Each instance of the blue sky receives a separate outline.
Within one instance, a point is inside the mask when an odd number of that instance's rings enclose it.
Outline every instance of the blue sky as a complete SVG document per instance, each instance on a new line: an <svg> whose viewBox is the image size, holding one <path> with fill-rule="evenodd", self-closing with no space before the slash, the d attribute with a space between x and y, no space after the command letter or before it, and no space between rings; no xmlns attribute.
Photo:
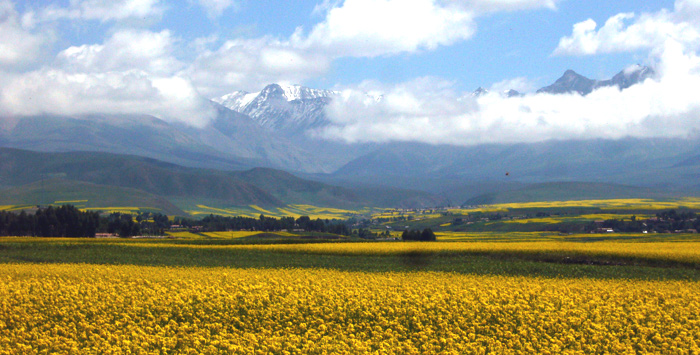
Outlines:
<svg viewBox="0 0 700 355"><path fill-rule="evenodd" d="M481 141L485 131L504 130L503 124L529 127L531 135L511 133L497 135L496 141L546 140L555 137L586 138L608 126L614 100L632 103L662 89L651 84L635 98L608 93L596 103L593 98L574 98L564 105L561 98L533 94L536 89L554 82L568 68L594 79L606 79L636 63L653 66L658 72L655 83L693 88L700 35L700 0L652 1L498 0L331 0L306 1L240 0L66 0L56 1L0 0L0 115L18 117L37 114L146 113L167 120L183 121L199 126L207 124L213 114L205 100L238 90L255 91L274 82L342 91L346 100L338 100L331 130L315 133L348 141L420 140L402 130L422 130L421 122L437 132L434 141L443 141L453 130L461 133L446 140L459 144ZM677 95L633 115L623 114L615 137L678 134L684 130L674 126L657 133L659 125L666 127L671 116L695 111L695 102L678 102ZM513 88L530 94L522 102L481 99L465 105L464 95L480 86L496 91ZM365 94L378 91L390 98L379 107L352 107L353 93ZM373 120L339 115L344 109L362 113ZM427 96L453 101L437 106L424 100ZM501 108L513 105L513 111L495 110L487 105ZM358 132L390 132L359 137ZM598 108L590 112L571 105Z"/></svg>
<svg viewBox="0 0 700 355"><path fill-rule="evenodd" d="M628 65L636 63L646 64L646 53L634 52L588 56L552 56L561 37L569 35L574 24L590 18L600 24L617 13L651 13L673 8L673 1L552 1L531 1L529 8L517 11L500 11L479 16L475 19L473 36L434 48L368 57L345 56L333 59L328 71L303 78L299 84L322 88L348 85L371 79L387 83L400 82L423 76L436 76L456 81L463 90L472 90L479 86L487 87L496 82L517 77L526 77L535 85L543 86L552 82L568 68L593 78L610 77ZM144 1L151 9L146 15L121 18L117 20L94 18L78 20L66 17L42 23L56 32L52 53L46 53L48 58L69 46L100 44L115 31L129 27L156 32L170 30L177 47L172 54L186 62L194 60L198 53L187 46L201 38L216 37L210 44L214 46L235 38L253 39L269 36L282 40L288 39L298 27L308 32L324 20L324 14L319 10L314 11L323 1L224 0L199 2L190 1ZM30 13L40 14L48 8L70 9L81 3L90 5L91 1L24 1L14 2L21 16ZM262 83L241 83L241 87L229 87L231 91L240 89L257 90ZM343 6L343 1L333 2L339 7ZM213 10L215 2L219 4L219 10ZM282 75L278 81L289 80ZM130 1L122 1L126 7Z"/></svg>

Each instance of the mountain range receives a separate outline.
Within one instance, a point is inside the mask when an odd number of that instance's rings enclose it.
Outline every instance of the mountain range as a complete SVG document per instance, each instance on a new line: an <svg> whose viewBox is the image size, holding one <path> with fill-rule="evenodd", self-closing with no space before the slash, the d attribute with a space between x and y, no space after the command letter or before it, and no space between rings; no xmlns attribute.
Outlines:
<svg viewBox="0 0 700 355"><path fill-rule="evenodd" d="M634 65L620 72L610 79L606 80L595 80L587 78L571 70L567 70L561 78L551 85L539 89L536 93L547 93L556 94L571 93L575 92L582 95L586 95L599 88L615 86L622 90L626 89L649 78L653 78L655 71L647 66Z"/></svg>
<svg viewBox="0 0 700 355"><path fill-rule="evenodd" d="M317 200L328 206L348 206L381 201L382 206L435 203L447 201L458 204L478 196L549 182L591 182L609 188L610 184L633 185L670 192L694 193L700 190L697 178L700 174L700 143L691 140L651 139L556 141L528 144L491 144L467 147L413 143L351 144L330 141L308 135L307 131L330 124L325 109L339 93L331 90L320 90L294 85L272 84L255 93L238 91L211 100L217 114L214 119L202 128L169 122L147 115L114 115L100 114L72 117L49 115L25 117L0 117L0 147L58 153L82 151L121 154L158 160L156 167L145 169L139 164L122 165L128 174L113 168L86 172L73 166L83 177L71 176L70 180L128 188L140 188L160 196L186 195L204 198L215 197L230 204L277 204L289 202L280 198L295 179L318 182L332 196L350 191L378 195L376 200L367 197ZM634 65L607 80L593 80L569 70L551 85L539 89L537 93L586 95L598 88L615 86L622 90L655 76L654 69ZM250 171L254 168L265 168L266 176L277 176L275 182L262 188L256 185L240 185L241 177L221 172ZM197 181L194 177L205 173L182 170L191 168L216 172L207 179L212 196L207 196L205 190L177 190ZM142 174L154 174L155 184L129 185L123 181L137 181ZM179 185L164 185L174 170L180 178ZM500 94L507 97L524 95L514 89ZM471 96L488 95L488 90L479 87ZM305 194L287 192L285 196L295 196L298 203ZM282 180L280 170L290 172ZM70 175L70 169L63 167L61 171ZM233 184L231 190L224 188L225 184ZM254 180L269 181L259 176ZM178 167L162 167L168 163ZM30 179L23 183L37 182Z"/></svg>

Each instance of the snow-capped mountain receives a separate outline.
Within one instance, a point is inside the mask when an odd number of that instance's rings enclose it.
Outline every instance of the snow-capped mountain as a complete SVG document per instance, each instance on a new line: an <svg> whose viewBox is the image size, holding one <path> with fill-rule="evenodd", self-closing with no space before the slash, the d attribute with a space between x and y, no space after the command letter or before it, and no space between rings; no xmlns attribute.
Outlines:
<svg viewBox="0 0 700 355"><path fill-rule="evenodd" d="M655 74L654 70L645 66L635 65L623 70L617 74L612 79L606 80L596 80L590 79L577 73L572 70L568 70L553 84L538 90L537 93L545 93L558 94L575 92L585 96L594 90L603 87L616 86L621 90L628 88L649 78L652 78Z"/></svg>
<svg viewBox="0 0 700 355"><path fill-rule="evenodd" d="M308 88L298 85L288 85L270 84L261 91L256 93L250 93L242 91L234 92L212 100L224 106L251 117L261 125L286 134L297 134L308 129L322 126L328 123L323 109L338 92L327 90L320 90Z"/></svg>

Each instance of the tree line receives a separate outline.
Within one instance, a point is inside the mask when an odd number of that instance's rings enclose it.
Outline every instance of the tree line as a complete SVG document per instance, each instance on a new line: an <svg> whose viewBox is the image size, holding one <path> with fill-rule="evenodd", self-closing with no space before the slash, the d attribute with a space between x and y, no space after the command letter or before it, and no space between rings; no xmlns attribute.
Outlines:
<svg viewBox="0 0 700 355"><path fill-rule="evenodd" d="M71 205L65 205L58 207L51 206L44 208L40 208L33 214L26 213L23 209L19 214L6 211L0 211L0 235L15 236L63 237L94 237L100 226L100 222L101 218L98 212L81 211Z"/></svg>
<svg viewBox="0 0 700 355"><path fill-rule="evenodd" d="M279 231L286 230L288 231L301 230L308 232L316 232L329 233L343 235L349 235L351 232L347 225L344 221L339 220L319 219L321 218L313 219L307 216L301 216L295 219L294 217L284 217L278 218L265 216L262 214L257 218L238 216L229 217L211 214L199 220L180 217L174 219L174 224L189 228L198 227L202 230L209 231L246 230L265 231Z"/></svg>
<svg viewBox="0 0 700 355"><path fill-rule="evenodd" d="M95 237L97 233L106 233L126 237L142 235L163 235L174 223L184 228L205 231L249 230L264 231L301 230L309 232L320 232L344 235L348 235L352 232L344 221L321 219L312 219L307 216L274 218L261 215L257 218L236 216L232 217L209 215L202 219L194 219L175 217L172 223L168 216L160 213L140 212L134 216L128 213L113 213L105 215L92 211L82 211L71 205L63 205L59 207L50 206L37 209L35 213L27 213L24 209L18 213L7 211L0 211L0 235L5 236L65 237L74 238L88 238Z"/></svg>

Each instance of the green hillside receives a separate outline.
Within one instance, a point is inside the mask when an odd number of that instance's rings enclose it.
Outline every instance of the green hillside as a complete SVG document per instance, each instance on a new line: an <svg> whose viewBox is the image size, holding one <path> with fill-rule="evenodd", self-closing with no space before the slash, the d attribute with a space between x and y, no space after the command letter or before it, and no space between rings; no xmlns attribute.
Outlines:
<svg viewBox="0 0 700 355"><path fill-rule="evenodd" d="M185 212L166 199L137 189L108 186L62 179L51 179L2 190L0 194L0 205L43 205L68 203L80 208L110 211L111 210L137 210L158 212L170 215L185 215Z"/></svg>
<svg viewBox="0 0 700 355"><path fill-rule="evenodd" d="M90 152L45 153L14 149L2 148L0 152L0 188L11 188L5 198L8 204L20 204L37 199L32 194L36 183L51 180L59 192L59 186L78 190L82 187L92 186L111 187L138 191L178 206L181 211L204 202L209 206L220 207L246 206L279 207L295 204L301 204L348 209L357 209L367 207L392 207L401 205L407 202L419 204L432 203L436 201L430 194L416 191L392 190L381 191L340 187L303 179L283 171L263 168L235 172L193 168L188 168L143 157ZM90 199L75 193L75 200ZM74 198L57 196L55 200L70 200ZM106 202L101 202L103 206L113 206Z"/></svg>

